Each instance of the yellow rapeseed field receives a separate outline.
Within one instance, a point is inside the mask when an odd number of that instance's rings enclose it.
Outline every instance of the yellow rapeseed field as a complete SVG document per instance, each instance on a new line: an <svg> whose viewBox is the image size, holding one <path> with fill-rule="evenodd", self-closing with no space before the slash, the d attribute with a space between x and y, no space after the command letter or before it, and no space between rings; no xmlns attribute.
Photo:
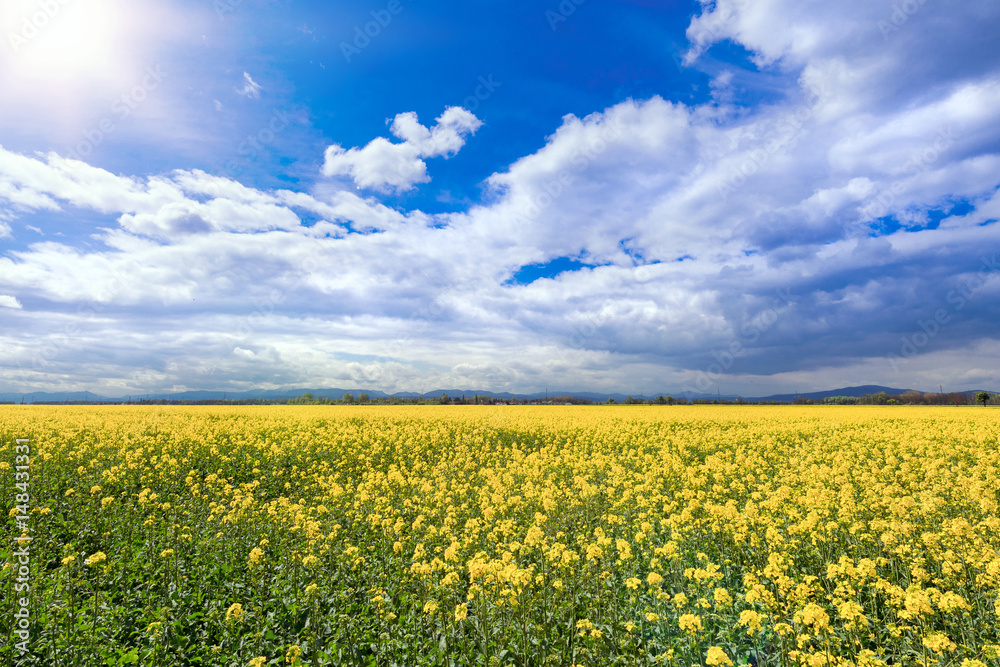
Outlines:
<svg viewBox="0 0 1000 667"><path fill-rule="evenodd" d="M617 407L137 407L0 407L0 479L6 520L0 608L0 663L32 665L654 665L1000 665L1000 411L984 408L699 406Z"/></svg>

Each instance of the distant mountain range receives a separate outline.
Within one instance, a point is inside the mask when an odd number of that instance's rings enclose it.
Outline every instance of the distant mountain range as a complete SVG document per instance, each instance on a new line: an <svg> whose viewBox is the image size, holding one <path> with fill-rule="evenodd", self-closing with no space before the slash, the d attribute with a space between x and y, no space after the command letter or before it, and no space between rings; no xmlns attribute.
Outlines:
<svg viewBox="0 0 1000 667"><path fill-rule="evenodd" d="M115 403L144 400L194 401L233 399L237 400L257 398L275 400L293 398L309 393L318 398L341 399L347 392L356 397L363 392L373 399L392 397L411 399L418 398L438 398L443 395L455 397L480 395L498 399L534 400L557 397L570 397L590 400L596 402L605 402L613 398L617 403L625 400L630 396L625 394L576 391L556 391L521 394L462 389L440 389L424 393L400 392L391 395L378 390L365 389L314 388L290 388L275 390L254 390L241 392L219 391L193 391L109 397L87 392L60 392L0 393L0 403L76 402ZM762 397L742 397L745 401L754 402L768 401L791 402L798 398L820 401L828 397L841 396L857 397L884 392L889 395L902 394L912 390L873 385L864 385L817 392L790 394L778 394ZM697 394L689 392L672 392L664 391L646 395L632 394L633 397L647 399L661 395L690 400L719 398L718 394ZM740 397L733 395L721 395L722 400L735 400ZM976 393L984 390L969 390L957 393Z"/></svg>

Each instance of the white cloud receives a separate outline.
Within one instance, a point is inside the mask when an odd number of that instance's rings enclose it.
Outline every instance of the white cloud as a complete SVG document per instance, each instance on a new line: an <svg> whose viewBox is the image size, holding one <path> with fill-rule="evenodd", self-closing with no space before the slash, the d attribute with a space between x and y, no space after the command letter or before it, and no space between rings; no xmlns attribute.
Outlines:
<svg viewBox="0 0 1000 667"><path fill-rule="evenodd" d="M22 309L22 305L16 297L9 295L0 294L0 307L5 308L18 309Z"/></svg>
<svg viewBox="0 0 1000 667"><path fill-rule="evenodd" d="M322 172L325 176L350 176L358 187L369 188L382 192L411 190L416 184L430 181L423 158L450 157L456 154L464 144L468 135L474 134L482 124L471 112L458 107L450 107L437 119L434 128L428 128L420 124L416 114L412 112L397 114L389 131L403 143L393 143L384 138L378 137L362 148L345 149L337 144L327 147Z"/></svg>
<svg viewBox="0 0 1000 667"><path fill-rule="evenodd" d="M262 87L254 81L248 72L244 72L244 84L242 88L237 88L236 92L242 96L252 99L259 99Z"/></svg>

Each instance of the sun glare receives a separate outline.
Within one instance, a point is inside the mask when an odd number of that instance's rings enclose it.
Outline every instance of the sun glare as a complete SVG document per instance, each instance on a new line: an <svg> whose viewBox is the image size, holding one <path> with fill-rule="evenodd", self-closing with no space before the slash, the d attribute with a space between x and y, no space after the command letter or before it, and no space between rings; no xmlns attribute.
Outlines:
<svg viewBox="0 0 1000 667"><path fill-rule="evenodd" d="M38 2L30 0L6 0L0 13L7 41L7 53L11 69L16 76L40 83L87 85L114 76L121 64L123 36L122 8L118 0L51 0Z"/></svg>

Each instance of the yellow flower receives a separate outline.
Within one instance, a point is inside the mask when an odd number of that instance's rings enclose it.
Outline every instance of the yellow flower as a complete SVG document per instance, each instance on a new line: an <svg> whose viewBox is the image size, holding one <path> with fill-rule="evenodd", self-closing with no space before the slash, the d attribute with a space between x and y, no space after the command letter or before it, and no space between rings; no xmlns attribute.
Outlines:
<svg viewBox="0 0 1000 667"><path fill-rule="evenodd" d="M102 562L106 561L106 554L100 551L93 554L86 559L85 564L89 566L98 564Z"/></svg>
<svg viewBox="0 0 1000 667"><path fill-rule="evenodd" d="M91 495L95 495L101 491L102 487L98 485L94 485L96 486L91 487L90 492Z"/></svg>
<svg viewBox="0 0 1000 667"><path fill-rule="evenodd" d="M154 635L159 634L162 629L162 622L152 622L146 627L146 632Z"/></svg>
<svg viewBox="0 0 1000 667"><path fill-rule="evenodd" d="M715 665L723 665L727 667L732 667L734 663L730 659L722 648L715 646L708 648L706 660L706 665L714 666Z"/></svg>
<svg viewBox="0 0 1000 667"><path fill-rule="evenodd" d="M949 591L942 594L937 603L940 610L948 613L957 610L970 610L971 608L963 597L951 591Z"/></svg>
<svg viewBox="0 0 1000 667"><path fill-rule="evenodd" d="M637 627L635 623L630 622L626 622L624 625L626 631L630 633L634 631L636 627Z"/></svg>
<svg viewBox="0 0 1000 667"><path fill-rule="evenodd" d="M692 614L684 614L679 619L679 628L692 635L703 629L701 618L699 616Z"/></svg>
<svg viewBox="0 0 1000 667"><path fill-rule="evenodd" d="M306 555L302 560L302 565L305 567L311 567L319 563L319 559L314 555Z"/></svg>
<svg viewBox="0 0 1000 667"><path fill-rule="evenodd" d="M674 596L672 601L675 607L679 608L686 605L689 601L687 596L683 593L679 593Z"/></svg>
<svg viewBox="0 0 1000 667"><path fill-rule="evenodd" d="M645 619L649 622L655 622L659 620L659 615L653 612L648 612L646 613L645 614Z"/></svg>
<svg viewBox="0 0 1000 667"><path fill-rule="evenodd" d="M246 667L265 667L267 661L267 657L259 656L251 659Z"/></svg>
<svg viewBox="0 0 1000 667"><path fill-rule="evenodd" d="M426 614L431 614L435 613L439 606L437 602L433 600L429 600L431 601L426 602L423 608L423 612Z"/></svg>
<svg viewBox="0 0 1000 667"><path fill-rule="evenodd" d="M75 489L71 488L66 491L64 495L67 497L72 497L75 493Z"/></svg>
<svg viewBox="0 0 1000 667"><path fill-rule="evenodd" d="M244 615L243 609L241 603L233 603L228 609L226 613L226 621L240 621L243 619Z"/></svg>
<svg viewBox="0 0 1000 667"><path fill-rule="evenodd" d="M750 636L762 630L761 616L756 611L750 610L745 610L740 613L739 624L742 626L747 627L746 635Z"/></svg>
<svg viewBox="0 0 1000 667"><path fill-rule="evenodd" d="M717 606L725 608L731 606L733 601L731 596L727 590L723 588L716 588L714 591L714 599Z"/></svg>
<svg viewBox="0 0 1000 667"><path fill-rule="evenodd" d="M106 497L101 500L101 504L102 508L105 508L116 500L115 499L114 497L109 496L107 497Z"/></svg>
<svg viewBox="0 0 1000 667"><path fill-rule="evenodd" d="M647 577L647 583L651 586L656 586L660 585L663 581L663 577L655 572L650 572Z"/></svg>
<svg viewBox="0 0 1000 667"><path fill-rule="evenodd" d="M314 593L315 593L319 586L315 583L310 583L312 584L307 585L305 589L305 591L306 595L310 595Z"/></svg>
<svg viewBox="0 0 1000 667"><path fill-rule="evenodd" d="M625 582L627 588L631 590L636 590L641 583L641 580L635 577L629 577Z"/></svg>
<svg viewBox="0 0 1000 667"><path fill-rule="evenodd" d="M174 555L174 550L172 549L164 549L160 554L160 556L165 558Z"/></svg>
<svg viewBox="0 0 1000 667"><path fill-rule="evenodd" d="M936 653L943 653L946 651L953 651L957 648L956 644L949 639L945 634L937 632L929 634L923 638L922 642L924 646Z"/></svg>
<svg viewBox="0 0 1000 667"><path fill-rule="evenodd" d="M818 632L829 627L829 616L822 607L814 603L809 603L802 611L802 622L812 627L814 631Z"/></svg>
<svg viewBox="0 0 1000 667"><path fill-rule="evenodd" d="M864 614L864 608L859 604L853 601L844 601L837 604L838 614L852 627L856 624L863 624L867 625L867 619Z"/></svg>
<svg viewBox="0 0 1000 667"><path fill-rule="evenodd" d="M76 561L76 557L72 555L71 555L64 557L61 561L62 565L70 565Z"/></svg>
<svg viewBox="0 0 1000 667"><path fill-rule="evenodd" d="M455 617L455 621L459 622L465 620L468 615L468 606L464 603L456 605L454 616Z"/></svg>
<svg viewBox="0 0 1000 667"><path fill-rule="evenodd" d="M264 552L260 548L256 547L252 549L248 556L248 560L250 565L257 565L264 556Z"/></svg>
<svg viewBox="0 0 1000 667"><path fill-rule="evenodd" d="M285 663L297 663L302 652L300 647L297 645L293 645L288 648L285 657Z"/></svg>

